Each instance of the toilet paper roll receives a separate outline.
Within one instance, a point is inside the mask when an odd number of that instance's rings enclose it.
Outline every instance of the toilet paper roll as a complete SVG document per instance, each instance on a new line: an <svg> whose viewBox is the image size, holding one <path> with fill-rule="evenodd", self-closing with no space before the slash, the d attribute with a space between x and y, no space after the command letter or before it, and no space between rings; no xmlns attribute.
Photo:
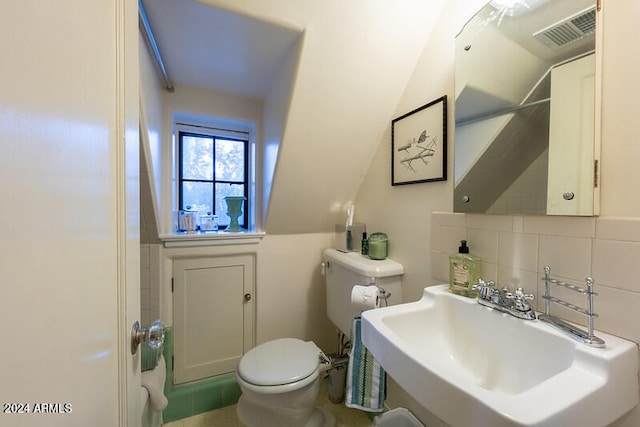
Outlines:
<svg viewBox="0 0 640 427"><path fill-rule="evenodd" d="M379 307L379 288L374 285L364 286L360 285L356 285L352 288L351 297L351 306L354 311L362 312L363 311Z"/></svg>

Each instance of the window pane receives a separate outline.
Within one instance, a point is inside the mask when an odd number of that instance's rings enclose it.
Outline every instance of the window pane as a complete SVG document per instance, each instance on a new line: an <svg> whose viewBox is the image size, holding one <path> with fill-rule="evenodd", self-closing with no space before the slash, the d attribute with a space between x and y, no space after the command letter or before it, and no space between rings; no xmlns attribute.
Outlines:
<svg viewBox="0 0 640 427"><path fill-rule="evenodd" d="M216 139L216 180L243 182L244 180L245 154L245 143L242 141L237 141L225 139Z"/></svg>
<svg viewBox="0 0 640 427"><path fill-rule="evenodd" d="M219 224L222 226L228 226L230 221L229 216L226 214L227 210L227 206L224 197L227 196L244 196L244 184L235 185L237 184L215 183L216 199L216 212L219 216ZM244 216L247 205L246 200L243 206L243 215L239 217L239 224L244 227Z"/></svg>
<svg viewBox="0 0 640 427"><path fill-rule="evenodd" d="M182 209L188 209L189 205L191 210L197 210L202 213L213 212L212 208L213 206L213 183L193 182L183 182L182 189L182 194L183 200Z"/></svg>
<svg viewBox="0 0 640 427"><path fill-rule="evenodd" d="M205 137L201 137L182 135L182 157L183 179L191 179L212 180L213 174L213 138Z"/></svg>

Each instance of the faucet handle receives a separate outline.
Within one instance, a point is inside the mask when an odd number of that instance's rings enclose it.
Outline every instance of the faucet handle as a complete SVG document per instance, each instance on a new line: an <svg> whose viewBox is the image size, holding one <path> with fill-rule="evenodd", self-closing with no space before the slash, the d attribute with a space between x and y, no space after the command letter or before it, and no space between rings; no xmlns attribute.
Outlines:
<svg viewBox="0 0 640 427"><path fill-rule="evenodd" d="M485 282L481 279L479 279L477 284L472 285L472 289L478 291L478 299L488 300L494 297L495 293L498 292L495 288L495 282L493 281Z"/></svg>
<svg viewBox="0 0 640 427"><path fill-rule="evenodd" d="M517 287L519 288L516 288L515 292L505 292L505 297L509 299L520 300L532 300L536 297L532 294L525 294L523 288L521 287ZM504 289L508 291L507 287Z"/></svg>
<svg viewBox="0 0 640 427"><path fill-rule="evenodd" d="M531 308L527 302L535 299L535 296L532 294L525 294L522 287L517 287L514 293L508 292L505 293L505 298L513 300L515 305L517 309L522 310L528 310Z"/></svg>
<svg viewBox="0 0 640 427"><path fill-rule="evenodd" d="M472 285L472 289L475 290L482 291L485 289L495 287L495 282L493 281L486 282L482 279L478 279L478 281L476 284Z"/></svg>
<svg viewBox="0 0 640 427"><path fill-rule="evenodd" d="M478 279L478 281L477 283L472 285L472 289L475 290L481 291L482 290L486 287L486 284L483 279Z"/></svg>

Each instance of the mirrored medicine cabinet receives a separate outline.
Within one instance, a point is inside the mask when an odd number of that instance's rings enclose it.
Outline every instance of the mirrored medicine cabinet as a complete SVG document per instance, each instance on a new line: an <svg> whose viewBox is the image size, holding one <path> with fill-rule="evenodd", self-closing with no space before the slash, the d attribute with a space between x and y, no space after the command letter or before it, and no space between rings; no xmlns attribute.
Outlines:
<svg viewBox="0 0 640 427"><path fill-rule="evenodd" d="M472 213L542 215L597 215L599 206L598 171L599 149L599 82L596 25L599 15L593 0L494 0L484 6L464 27L456 38L455 77L454 211Z"/></svg>

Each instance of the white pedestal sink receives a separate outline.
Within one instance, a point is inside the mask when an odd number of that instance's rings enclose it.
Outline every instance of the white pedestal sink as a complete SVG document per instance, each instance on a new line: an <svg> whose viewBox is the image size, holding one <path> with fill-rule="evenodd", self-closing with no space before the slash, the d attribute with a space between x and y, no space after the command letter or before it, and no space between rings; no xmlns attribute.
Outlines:
<svg viewBox="0 0 640 427"><path fill-rule="evenodd" d="M362 341L393 379L421 404L451 426L588 426L601 427L615 420L637 405L639 400L638 383L639 356L637 346L632 342L604 333L597 334L606 341L606 347L601 349L589 347L573 340L549 325L537 320L522 320L480 305L474 300L449 293L447 285L426 287L420 301L362 312Z"/></svg>

